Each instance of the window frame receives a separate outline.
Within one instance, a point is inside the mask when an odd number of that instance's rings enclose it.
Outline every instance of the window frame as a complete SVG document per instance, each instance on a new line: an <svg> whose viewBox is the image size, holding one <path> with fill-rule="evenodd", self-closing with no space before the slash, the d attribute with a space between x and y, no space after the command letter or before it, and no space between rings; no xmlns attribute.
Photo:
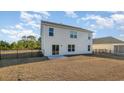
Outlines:
<svg viewBox="0 0 124 93"><path fill-rule="evenodd" d="M91 51L91 45L88 45L88 51Z"/></svg>
<svg viewBox="0 0 124 93"><path fill-rule="evenodd" d="M91 40L91 38L92 37L88 36L88 40Z"/></svg>
<svg viewBox="0 0 124 93"><path fill-rule="evenodd" d="M68 52L71 52L71 45L68 45Z"/></svg>
<svg viewBox="0 0 124 93"><path fill-rule="evenodd" d="M72 45L72 50L74 53L75 49L75 45Z"/></svg>
<svg viewBox="0 0 124 93"><path fill-rule="evenodd" d="M49 28L49 36L54 36L54 28L50 27Z"/></svg>
<svg viewBox="0 0 124 93"><path fill-rule="evenodd" d="M68 52L75 52L75 45L73 44L68 44Z"/></svg>
<svg viewBox="0 0 124 93"><path fill-rule="evenodd" d="M77 36L77 32L73 31L70 31L70 38L75 38L76 40Z"/></svg>
<svg viewBox="0 0 124 93"><path fill-rule="evenodd" d="M91 40L91 37L89 33L88 36L88 40Z"/></svg>

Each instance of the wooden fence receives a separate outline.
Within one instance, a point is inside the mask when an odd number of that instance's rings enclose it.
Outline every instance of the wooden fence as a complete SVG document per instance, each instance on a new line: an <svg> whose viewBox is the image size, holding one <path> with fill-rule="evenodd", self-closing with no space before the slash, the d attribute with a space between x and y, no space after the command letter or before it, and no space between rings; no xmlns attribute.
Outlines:
<svg viewBox="0 0 124 93"><path fill-rule="evenodd" d="M22 58L35 57L39 57L44 55L42 54L41 50L0 50L0 60L5 59L18 58Z"/></svg>
<svg viewBox="0 0 124 93"><path fill-rule="evenodd" d="M95 54L102 54L103 53L112 54L112 51L107 49L94 49L93 52Z"/></svg>

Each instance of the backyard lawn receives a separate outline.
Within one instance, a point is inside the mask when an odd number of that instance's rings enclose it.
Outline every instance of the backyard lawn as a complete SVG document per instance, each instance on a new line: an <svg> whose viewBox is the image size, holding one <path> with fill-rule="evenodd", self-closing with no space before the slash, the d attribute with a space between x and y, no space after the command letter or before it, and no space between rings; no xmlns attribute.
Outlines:
<svg viewBox="0 0 124 93"><path fill-rule="evenodd" d="M76 80L74 81L91 80L124 80L124 61L123 59L119 60L120 59L104 58L92 56L74 56L72 57L68 57L61 59L56 59L41 61L37 60L37 62L28 63L8 66L0 67L0 80L45 80L49 81L54 80L64 80L71 81ZM8 60L11 62L12 62L12 60Z"/></svg>

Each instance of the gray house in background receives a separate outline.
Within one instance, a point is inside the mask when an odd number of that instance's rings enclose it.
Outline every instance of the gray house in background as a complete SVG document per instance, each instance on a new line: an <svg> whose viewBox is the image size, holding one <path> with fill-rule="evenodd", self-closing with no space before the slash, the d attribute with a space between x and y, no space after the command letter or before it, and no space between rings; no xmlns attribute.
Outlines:
<svg viewBox="0 0 124 93"><path fill-rule="evenodd" d="M113 37L102 37L104 38L99 38L93 39L93 51L96 52L104 52L116 54L124 54L124 41L122 41Z"/></svg>

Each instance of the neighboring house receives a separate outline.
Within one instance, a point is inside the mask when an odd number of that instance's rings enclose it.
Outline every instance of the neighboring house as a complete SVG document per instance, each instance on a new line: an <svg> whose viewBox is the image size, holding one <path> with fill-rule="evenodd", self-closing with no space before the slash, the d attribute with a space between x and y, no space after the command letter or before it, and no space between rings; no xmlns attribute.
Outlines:
<svg viewBox="0 0 124 93"><path fill-rule="evenodd" d="M104 37L102 38L98 38L93 40L93 51L96 52L104 52L116 54L124 54L124 41L119 40L113 37Z"/></svg>
<svg viewBox="0 0 124 93"><path fill-rule="evenodd" d="M59 55L66 55L83 54L91 54L92 52L92 32L88 30L77 27L75 27L67 25L56 23L45 21L41 21L41 50L42 50L44 55L46 56Z"/></svg>

